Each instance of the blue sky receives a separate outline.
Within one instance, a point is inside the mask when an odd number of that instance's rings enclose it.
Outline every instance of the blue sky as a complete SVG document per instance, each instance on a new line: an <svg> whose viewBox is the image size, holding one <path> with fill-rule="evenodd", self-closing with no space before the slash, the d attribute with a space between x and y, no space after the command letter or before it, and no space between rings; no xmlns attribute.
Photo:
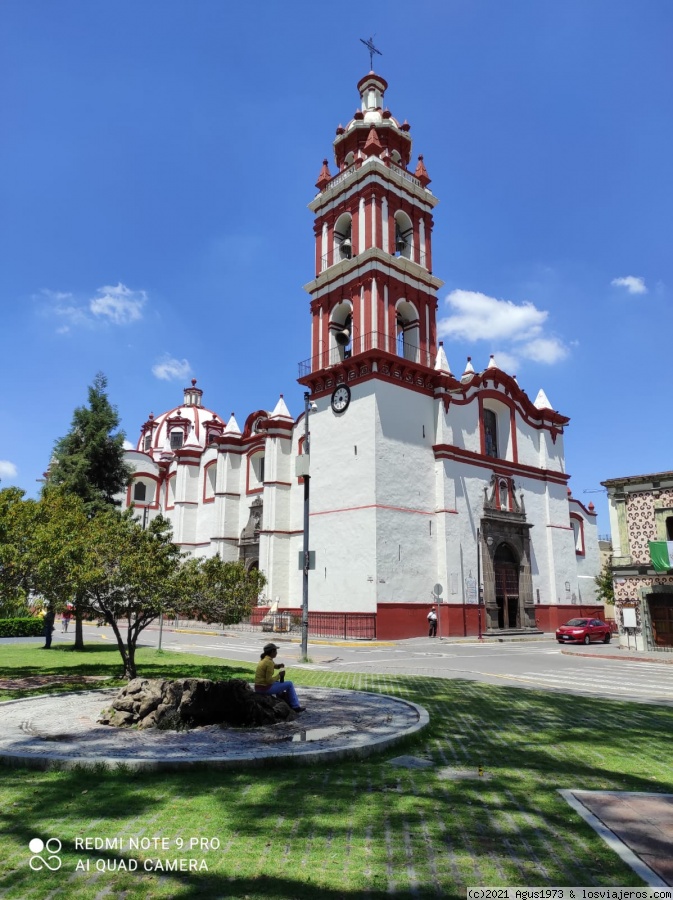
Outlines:
<svg viewBox="0 0 673 900"><path fill-rule="evenodd" d="M207 406L242 423L252 410L273 408L280 392L296 416L303 406L296 364L310 355L307 283L314 275L312 216L306 206L339 122L346 125L359 103L355 84L369 69L369 55L358 39L373 35L383 54L374 66L389 82L386 102L396 117L410 120L415 154L423 154L436 196L433 272L446 282L438 297L446 352L453 371L461 373L468 353L479 370L493 353L533 399L541 386L556 409L572 418L565 440L573 494L598 506L600 532L608 532L605 496L596 492L605 477L673 469L670 422L673 159L672 69L673 5L667 0L548 0L419 0L415 4L376 0L356 9L306 1L232 4L219 0L115 0L5 0L0 6L0 368L0 479L35 494L55 440L65 434L97 371L105 372L127 436L134 443L144 420L180 403L188 379L196 376Z"/></svg>

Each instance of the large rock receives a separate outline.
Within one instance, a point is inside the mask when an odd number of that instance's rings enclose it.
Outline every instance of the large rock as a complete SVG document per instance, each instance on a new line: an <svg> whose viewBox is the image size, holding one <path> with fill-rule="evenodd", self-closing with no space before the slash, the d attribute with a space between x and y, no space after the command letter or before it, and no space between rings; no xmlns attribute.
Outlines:
<svg viewBox="0 0 673 900"><path fill-rule="evenodd" d="M240 679L216 682L205 679L191 678L173 681L135 678L123 688L111 704L111 708L102 712L97 722L118 727L185 729L207 725L220 724L235 726L262 726L293 719L295 715L287 703L280 698L256 693L249 683Z"/></svg>

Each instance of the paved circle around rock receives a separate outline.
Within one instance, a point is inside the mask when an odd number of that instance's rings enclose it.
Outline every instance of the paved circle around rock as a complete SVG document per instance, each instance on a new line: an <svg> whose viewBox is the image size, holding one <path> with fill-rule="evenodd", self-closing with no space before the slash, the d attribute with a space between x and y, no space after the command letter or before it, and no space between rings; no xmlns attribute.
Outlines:
<svg viewBox="0 0 673 900"><path fill-rule="evenodd" d="M430 721L427 711L418 705L382 694L323 688L301 688L301 701L308 709L293 721L260 728L201 727L185 732L112 728L97 724L96 719L119 691L103 690L26 698L0 704L0 763L32 766L41 768L103 765L112 768L123 765L138 769L174 769L192 766L221 767L241 767L281 761L317 762L350 757L362 757L384 749L421 730Z"/></svg>

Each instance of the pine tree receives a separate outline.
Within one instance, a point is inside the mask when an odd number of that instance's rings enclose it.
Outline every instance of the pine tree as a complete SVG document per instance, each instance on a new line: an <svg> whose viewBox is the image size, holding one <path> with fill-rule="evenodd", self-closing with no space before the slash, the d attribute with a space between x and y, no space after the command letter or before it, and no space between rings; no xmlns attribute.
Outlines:
<svg viewBox="0 0 673 900"><path fill-rule="evenodd" d="M129 483L131 472L123 458L124 433L120 431L113 433L119 426L119 418L117 410L110 402L107 395L107 379L103 373L98 373L88 391L89 406L77 407L74 412L70 432L56 442L48 478L49 483L63 487L67 492L77 494L84 502L90 515L115 505L115 498Z"/></svg>

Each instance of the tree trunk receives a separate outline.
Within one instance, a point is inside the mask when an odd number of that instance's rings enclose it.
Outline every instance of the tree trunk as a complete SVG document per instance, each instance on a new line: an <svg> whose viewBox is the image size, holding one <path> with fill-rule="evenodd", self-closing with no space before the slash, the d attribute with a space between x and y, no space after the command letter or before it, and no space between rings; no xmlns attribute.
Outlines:
<svg viewBox="0 0 673 900"><path fill-rule="evenodd" d="M77 609L75 612L75 639L74 650L84 650L82 621L82 615Z"/></svg>
<svg viewBox="0 0 673 900"><path fill-rule="evenodd" d="M125 666L124 676L131 680L137 677L137 671L135 663L135 648L136 650L135 642L129 639L126 650L126 655L124 660Z"/></svg>
<svg viewBox="0 0 673 900"><path fill-rule="evenodd" d="M121 634L118 623L110 613L106 611L105 616L106 620L111 626L115 635L122 660L124 668L124 676L130 680L137 677L134 658L134 649L129 641L127 647Z"/></svg>

